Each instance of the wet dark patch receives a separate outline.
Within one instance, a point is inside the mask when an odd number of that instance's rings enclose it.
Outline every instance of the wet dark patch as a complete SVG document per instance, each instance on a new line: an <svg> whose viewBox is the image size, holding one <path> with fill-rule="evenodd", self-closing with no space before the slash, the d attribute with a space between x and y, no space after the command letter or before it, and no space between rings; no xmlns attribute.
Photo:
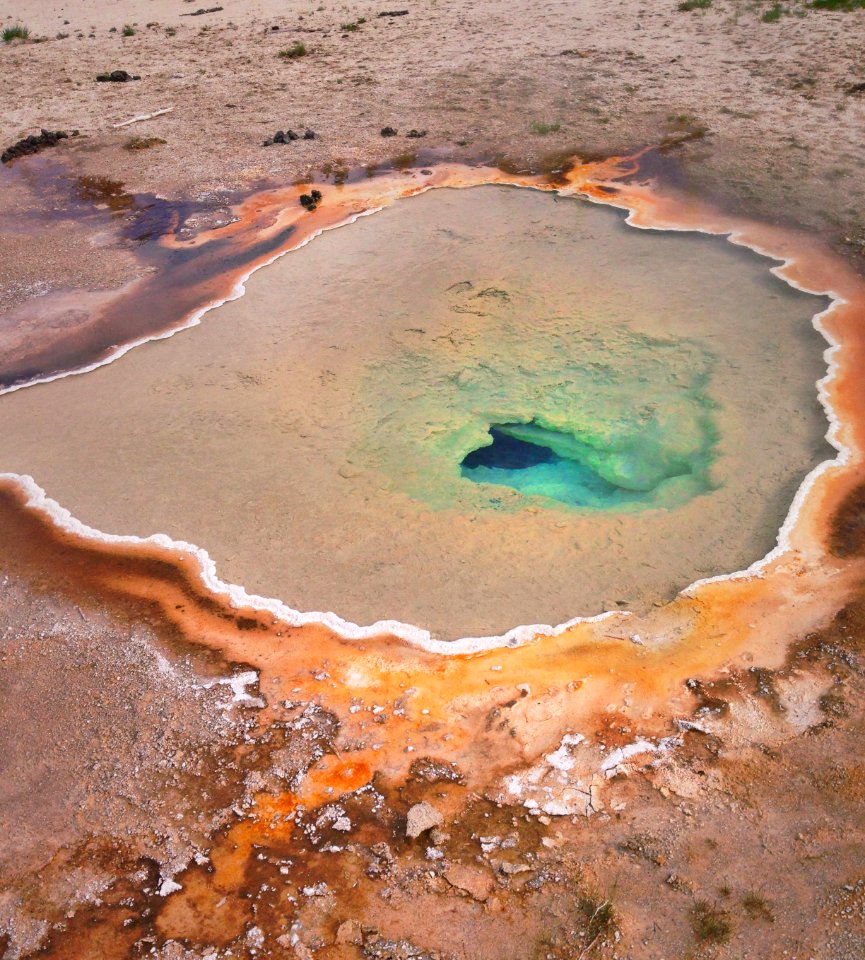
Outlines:
<svg viewBox="0 0 865 960"><path fill-rule="evenodd" d="M834 556L841 558L865 555L865 484L860 484L848 493L833 517L829 538L829 549Z"/></svg>

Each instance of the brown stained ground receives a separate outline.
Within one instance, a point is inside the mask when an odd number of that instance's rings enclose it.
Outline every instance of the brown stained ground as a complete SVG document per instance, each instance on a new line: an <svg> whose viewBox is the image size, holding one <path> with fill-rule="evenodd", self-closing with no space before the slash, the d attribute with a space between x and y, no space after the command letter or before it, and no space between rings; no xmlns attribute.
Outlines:
<svg viewBox="0 0 865 960"><path fill-rule="evenodd" d="M778 671L741 668L682 690L678 749L668 755L640 757L601 788L599 809L592 817L531 817L518 806L493 803L464 784L470 772L419 757L399 781L372 780L333 715L307 702L270 703L262 729L258 707L225 707L228 697L191 689L191 677L223 676L232 670L209 654L201 658L165 616L117 590L111 602L95 602L86 577L92 564L59 546L47 553L36 528L23 529L4 501L3 530L6 579L2 612L4 667L8 665L4 726L16 734L4 747L4 814L3 907L9 957L25 955L40 942L57 957L304 957L607 958L800 957L853 960L865 950L865 836L861 815L865 784L860 745L865 728L865 592L854 599L825 629L800 637ZM599 714L590 740L611 750L633 741L634 726L626 714L615 709ZM422 800L444 813L442 826L414 841L406 837L406 814ZM160 881L197 851L200 860L175 874L183 889L160 898ZM298 804L293 791L304 781L307 803ZM23 744L40 766L17 759Z"/></svg>

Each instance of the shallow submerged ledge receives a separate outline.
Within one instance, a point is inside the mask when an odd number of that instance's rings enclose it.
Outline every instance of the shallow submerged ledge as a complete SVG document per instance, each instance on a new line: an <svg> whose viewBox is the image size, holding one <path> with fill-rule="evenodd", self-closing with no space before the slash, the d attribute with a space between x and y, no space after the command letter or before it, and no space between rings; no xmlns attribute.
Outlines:
<svg viewBox="0 0 865 960"><path fill-rule="evenodd" d="M799 291L830 297L831 303L813 322L831 346L826 352L829 370L817 388L830 423L828 438L840 455L814 468L799 489L780 532L776 548L748 568L695 582L681 596L712 603L712 588L748 582L751 597L756 576L769 596L780 589L789 592L791 569L796 568L795 594L813 601L809 572L822 582L825 568L838 568L837 560L828 556L824 546L833 509L862 479L864 389L852 374L864 349L859 325L865 317L865 286L856 274L813 239L785 230L732 217L639 180L639 158L614 158L604 162L583 164L576 160L558 184L541 177L512 176L491 168L443 165L424 171L409 171L361 183L323 189L322 206L312 215L296 203L302 187L271 191L247 199L238 208L236 222L218 232L218 238L205 234L187 242L168 237L161 241L165 248L186 251L175 276L164 285L171 292L187 275L185 268L195 250L211 253L209 283L193 291L202 302L164 329L119 346L77 369L63 370L23 383L7 385L7 391L95 369L143 343L173 335L200 322L207 311L243 294L245 281L259 268L315 239L322 231L345 225L403 198L434 188L502 184L554 191L629 210L628 224L644 229L692 231L725 236L732 242L780 263L770 270ZM527 644L539 637L558 637L580 628L613 621L624 625L633 615L625 611L610 611L594 617L576 617L560 624L520 624L502 635L439 642L417 626L387 619L362 627L329 612L301 612L276 599L250 595L240 586L222 582L205 550L161 535L145 538L109 536L79 523L29 478L5 473L2 478L25 494L27 508L38 511L59 529L99 545L157 548L169 562L182 563L187 571L192 556L203 587L233 607L264 611L293 626L322 625L347 639L360 640L389 635L438 654L461 655ZM263 234L279 247L256 258ZM234 265L223 273L215 268L221 258ZM651 634L642 633L640 642L651 642ZM141 289L130 294L145 297Z"/></svg>

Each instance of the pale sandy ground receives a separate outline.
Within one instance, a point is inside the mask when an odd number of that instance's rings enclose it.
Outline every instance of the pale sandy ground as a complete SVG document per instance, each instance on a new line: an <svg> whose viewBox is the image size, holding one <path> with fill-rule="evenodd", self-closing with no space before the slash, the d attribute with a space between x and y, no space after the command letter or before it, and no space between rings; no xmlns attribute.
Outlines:
<svg viewBox="0 0 865 960"><path fill-rule="evenodd" d="M224 11L197 17L183 15L217 3L177 0L66 1L2 0L0 23L24 22L48 43L0 48L0 143L11 142L41 126L78 129L90 139L78 149L90 171L117 176L133 188L199 193L261 177L287 179L327 162L379 161L416 145L491 149L529 162L557 149L626 150L683 130L706 127L708 136L687 149L687 175L756 211L830 228L839 236L860 234L865 182L860 174L865 95L846 95L844 89L864 78L865 13L810 12L768 24L759 20L769 3L716 0L709 11L678 12L674 0L551 0L535 3L489 0L469 3L405 2L408 16L391 19L375 15L395 5L316 3L299 0L223 0ZM308 126L319 134L319 140L265 149L259 143L278 128ZM165 138L167 146L133 155L117 152L131 133ZM94 83L95 73L121 67L143 78L125 85ZM116 132L112 123L170 105L174 113ZM276 54L300 39L311 53L297 62L282 62ZM543 136L532 132L532 123L561 124L560 131ZM421 142L401 139L411 127L429 131ZM401 138L382 139L378 131L387 123L399 129ZM348 35L339 28L361 16L369 21ZM135 25L135 36L122 37L123 25Z"/></svg>

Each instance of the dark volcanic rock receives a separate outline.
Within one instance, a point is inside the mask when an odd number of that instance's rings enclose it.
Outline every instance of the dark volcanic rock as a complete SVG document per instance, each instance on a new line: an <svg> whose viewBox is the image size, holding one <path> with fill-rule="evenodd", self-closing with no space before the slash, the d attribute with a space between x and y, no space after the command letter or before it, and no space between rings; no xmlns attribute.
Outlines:
<svg viewBox="0 0 865 960"><path fill-rule="evenodd" d="M382 137L390 137L395 136L399 133L395 128L388 126L381 129L380 133Z"/></svg>
<svg viewBox="0 0 865 960"><path fill-rule="evenodd" d="M113 82L120 83L135 80L139 80L141 76L129 74L126 70L115 70L107 73L100 74L96 76L96 82Z"/></svg>
<svg viewBox="0 0 865 960"><path fill-rule="evenodd" d="M8 148L0 156L0 162L7 164L20 157L36 153L47 147L53 147L61 140L78 134L77 130L70 134L65 131L49 131L42 129L39 135L31 135L19 141Z"/></svg>
<svg viewBox="0 0 865 960"><path fill-rule="evenodd" d="M407 138L424 138L427 134L426 130L419 131L415 129L412 129L406 134Z"/></svg>
<svg viewBox="0 0 865 960"><path fill-rule="evenodd" d="M263 142L263 146L267 146L275 144L285 144L300 139L300 137L297 133L290 129L286 131L278 130L273 137Z"/></svg>

